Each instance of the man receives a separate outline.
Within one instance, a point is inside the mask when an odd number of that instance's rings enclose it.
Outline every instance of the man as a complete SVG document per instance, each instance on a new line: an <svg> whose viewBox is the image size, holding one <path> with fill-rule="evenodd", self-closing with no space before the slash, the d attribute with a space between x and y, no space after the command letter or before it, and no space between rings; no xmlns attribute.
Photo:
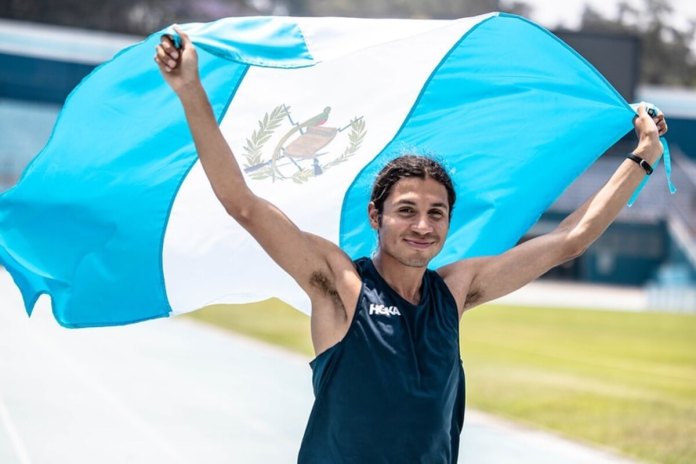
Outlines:
<svg viewBox="0 0 696 464"><path fill-rule="evenodd" d="M375 257L352 261L339 247L326 240L298 229L281 211L249 190L238 164L222 135L199 79L196 52L188 36L178 29L182 46L178 51L168 36L163 38L154 56L164 77L181 100L202 165L214 191L227 212L243 226L312 299L311 334L317 357L312 363L316 399L300 451L299 463L456 463L464 406L464 379L459 356L458 321L465 310L514 291L554 267L581 254L613 221L650 168L644 163L655 164L663 152L658 136L668 129L662 116L651 119L642 105L634 124L639 142L631 158L623 162L606 185L550 233L521 244L501 255L461 260L434 271L426 269L429 262L442 249L456 197L450 178L440 164L425 157L405 156L390 162L376 178L367 215L380 240Z"/></svg>

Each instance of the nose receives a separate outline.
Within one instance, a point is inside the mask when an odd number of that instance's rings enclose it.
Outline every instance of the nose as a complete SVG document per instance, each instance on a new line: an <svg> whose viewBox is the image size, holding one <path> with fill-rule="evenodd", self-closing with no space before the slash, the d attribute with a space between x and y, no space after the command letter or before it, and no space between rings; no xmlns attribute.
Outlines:
<svg viewBox="0 0 696 464"><path fill-rule="evenodd" d="M423 235L432 232L434 229L427 214L423 214L425 215L420 215L416 217L411 227L413 231Z"/></svg>

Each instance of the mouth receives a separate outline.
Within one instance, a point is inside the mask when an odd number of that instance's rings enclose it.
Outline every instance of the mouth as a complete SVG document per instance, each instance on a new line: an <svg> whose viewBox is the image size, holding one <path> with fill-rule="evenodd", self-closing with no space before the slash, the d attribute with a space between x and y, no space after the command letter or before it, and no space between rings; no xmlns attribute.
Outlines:
<svg viewBox="0 0 696 464"><path fill-rule="evenodd" d="M404 241L410 246L414 248L421 249L425 249L430 247L436 244L436 241L432 239L426 239L408 238L404 238Z"/></svg>

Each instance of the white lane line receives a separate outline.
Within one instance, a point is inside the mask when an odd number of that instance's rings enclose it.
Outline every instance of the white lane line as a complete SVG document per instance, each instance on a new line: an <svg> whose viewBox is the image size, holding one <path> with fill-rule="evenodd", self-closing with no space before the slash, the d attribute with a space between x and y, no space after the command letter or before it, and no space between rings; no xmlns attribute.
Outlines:
<svg viewBox="0 0 696 464"><path fill-rule="evenodd" d="M1 391L0 394L0 418L7 432L15 452L19 460L19 464L31 464L31 460L24 444L15 426L9 411L4 400Z"/></svg>

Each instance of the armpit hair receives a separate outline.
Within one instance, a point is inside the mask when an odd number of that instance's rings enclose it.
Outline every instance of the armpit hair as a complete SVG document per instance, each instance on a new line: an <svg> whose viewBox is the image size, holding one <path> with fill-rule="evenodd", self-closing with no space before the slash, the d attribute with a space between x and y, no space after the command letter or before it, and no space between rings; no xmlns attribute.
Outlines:
<svg viewBox="0 0 696 464"><path fill-rule="evenodd" d="M475 288L471 288L468 293L466 297L465 304L464 302L465 307L469 308L474 306L478 304L478 302L482 299L482 295L479 289Z"/></svg>
<svg viewBox="0 0 696 464"><path fill-rule="evenodd" d="M335 307L341 310L345 313L345 308L337 290L334 284L324 272L316 271L310 275L310 285L320 290L325 295L330 298Z"/></svg>

